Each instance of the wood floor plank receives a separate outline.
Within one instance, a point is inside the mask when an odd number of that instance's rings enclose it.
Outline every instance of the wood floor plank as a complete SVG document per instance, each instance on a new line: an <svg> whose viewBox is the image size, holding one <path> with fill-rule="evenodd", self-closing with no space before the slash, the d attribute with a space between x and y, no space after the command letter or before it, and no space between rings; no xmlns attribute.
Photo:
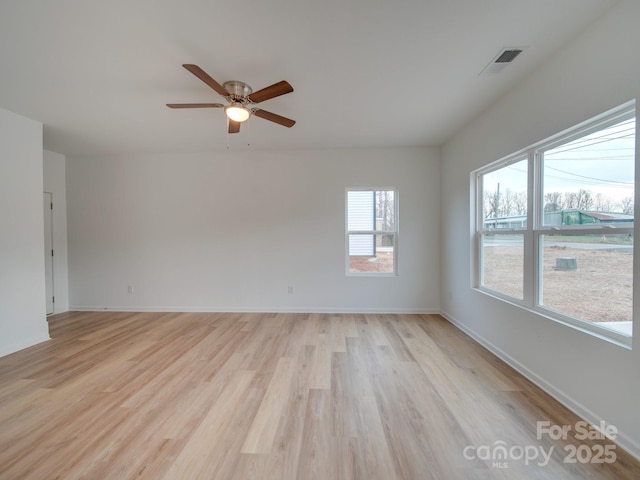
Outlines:
<svg viewBox="0 0 640 480"><path fill-rule="evenodd" d="M536 439L536 422L544 420L554 425L575 425L579 418L438 315L367 314L70 312L49 317L51 340L0 359L0 479L203 479L263 480L352 479L374 480L417 479L636 479L640 462L608 440ZM541 466L514 459L501 466L486 458L466 458L465 448L491 447L500 442L510 446L535 446L552 451L547 465ZM615 463L564 463L567 445L592 449L607 445L615 447Z"/></svg>
<svg viewBox="0 0 640 480"><path fill-rule="evenodd" d="M273 442L273 447L268 455L253 456L252 465L254 466L261 461L260 473L262 478L287 479L295 479L296 477L302 442L302 438L311 380L309 374L309 366L313 361L314 346L302 346L294 364L295 371L292 376L289 392L279 392L287 398Z"/></svg>
<svg viewBox="0 0 640 480"><path fill-rule="evenodd" d="M447 356L461 368L467 369L471 373L478 376L482 382L486 383L497 389L507 391L516 391L521 388L512 381L513 371L508 369L507 374L495 368L493 364L486 361L492 355L479 345L469 345L468 338L454 326L440 317L431 316L430 321L422 322L419 325Z"/></svg>
<svg viewBox="0 0 640 480"><path fill-rule="evenodd" d="M286 394L289 390L295 368L294 359L287 357L282 357L278 360L276 368L244 443L241 449L241 453L250 454L270 453L273 447L273 443L281 417L288 398Z"/></svg>
<svg viewBox="0 0 640 480"><path fill-rule="evenodd" d="M171 466L164 478L168 479L185 478L211 478L207 471L210 456L218 455L217 449L223 446L224 438L224 432L228 431L241 400L246 394L255 372L249 371L239 371L230 381L221 393L218 399L202 420L175 461Z"/></svg>
<svg viewBox="0 0 640 480"><path fill-rule="evenodd" d="M298 467L297 477L312 480L320 480L328 478L338 478L336 457L338 458L337 446L329 432L325 427L330 421L330 391L322 389L311 389L309 393L302 440L302 447Z"/></svg>

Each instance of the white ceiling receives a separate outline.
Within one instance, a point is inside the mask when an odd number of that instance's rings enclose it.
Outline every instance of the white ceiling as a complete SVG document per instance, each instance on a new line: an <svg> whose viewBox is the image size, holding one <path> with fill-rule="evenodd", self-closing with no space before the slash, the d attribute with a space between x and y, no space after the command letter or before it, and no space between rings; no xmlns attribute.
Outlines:
<svg viewBox="0 0 640 480"><path fill-rule="evenodd" d="M45 148L67 155L223 150L227 144L226 126L222 109L170 110L164 103L225 101L180 65L184 63L197 64L219 82L240 79L257 90L283 79L292 83L295 92L261 103L261 108L298 120L291 129L254 117L240 134L228 137L232 149L271 149L440 145L613 4L615 0L225 0L0 0L0 107L43 122ZM526 47L525 52L498 76L478 75L503 47Z"/></svg>

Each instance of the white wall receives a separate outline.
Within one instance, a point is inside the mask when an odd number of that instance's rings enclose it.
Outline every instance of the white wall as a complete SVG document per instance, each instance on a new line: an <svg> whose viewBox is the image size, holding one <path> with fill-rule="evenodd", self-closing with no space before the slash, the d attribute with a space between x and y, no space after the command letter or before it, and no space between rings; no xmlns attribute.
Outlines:
<svg viewBox="0 0 640 480"><path fill-rule="evenodd" d="M620 443L640 457L640 415L638 411L640 391L640 344L635 340L632 352L474 291L471 287L470 171L634 98L640 99L640 28L640 2L623 1L569 45L560 51L541 68L446 144L442 151L442 287L441 305L445 315L475 336L589 421L603 420L621 429ZM640 336L639 309L636 301L634 331ZM636 299L640 298L640 282L635 282L634 293ZM634 271L636 278L640 278L639 264L636 258Z"/></svg>
<svg viewBox="0 0 640 480"><path fill-rule="evenodd" d="M71 309L93 309L253 311L428 312L439 311L439 150L399 148L395 149L347 149L264 152L254 151L209 153L140 155L100 158L67 158L69 285ZM398 187L400 208L399 275L393 278L347 277L345 273L345 191L346 187ZM288 286L294 286L294 295L288 294Z"/></svg>
<svg viewBox="0 0 640 480"><path fill-rule="evenodd" d="M54 256L53 261L54 286L53 293L55 298L54 313L61 313L69 310L67 255L67 222L66 199L66 179L65 156L51 151L44 150L44 191L52 193L54 208L52 214L52 228Z"/></svg>
<svg viewBox="0 0 640 480"><path fill-rule="evenodd" d="M4 110L0 108L0 357L48 339L48 329L46 319L44 269L43 185L42 124Z"/></svg>

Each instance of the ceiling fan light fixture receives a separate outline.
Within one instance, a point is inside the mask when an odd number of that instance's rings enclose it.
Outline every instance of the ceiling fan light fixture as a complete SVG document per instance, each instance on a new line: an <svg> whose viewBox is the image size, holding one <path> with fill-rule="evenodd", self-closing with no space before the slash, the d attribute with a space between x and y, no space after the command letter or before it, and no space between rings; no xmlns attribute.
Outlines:
<svg viewBox="0 0 640 480"><path fill-rule="evenodd" d="M250 116L250 112L245 106L240 103L235 102L225 107L225 113L229 119L238 122L243 122L247 120Z"/></svg>

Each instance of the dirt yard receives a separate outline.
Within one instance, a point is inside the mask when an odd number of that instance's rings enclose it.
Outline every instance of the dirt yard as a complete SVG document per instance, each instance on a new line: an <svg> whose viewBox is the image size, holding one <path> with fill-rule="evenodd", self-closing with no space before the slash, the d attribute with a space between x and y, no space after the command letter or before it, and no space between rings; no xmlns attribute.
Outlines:
<svg viewBox="0 0 640 480"><path fill-rule="evenodd" d="M600 322L615 321L628 321L632 319L632 253L616 250L594 250L561 246L549 246L544 249L543 291L543 305L548 308L562 312L581 319ZM485 247L485 285L491 288L519 298L522 298L523 261L521 247L501 245ZM373 259L367 256L350 256L349 272L393 272L393 254L389 252L378 252L378 256ZM575 258L577 263L577 271L555 269L557 258Z"/></svg>
<svg viewBox="0 0 640 480"><path fill-rule="evenodd" d="M614 250L593 250L563 246L549 246L544 248L543 293L543 305L548 308L563 312L575 317L592 321L627 321L632 319L632 253ZM514 246L487 246L485 250L485 285L489 287L517 297L522 297L522 249ZM578 270L556 270L556 258L576 258Z"/></svg>
<svg viewBox="0 0 640 480"><path fill-rule="evenodd" d="M376 257L362 256L349 256L349 272L354 273L382 272L387 273L394 273L394 267L393 252L378 251Z"/></svg>

